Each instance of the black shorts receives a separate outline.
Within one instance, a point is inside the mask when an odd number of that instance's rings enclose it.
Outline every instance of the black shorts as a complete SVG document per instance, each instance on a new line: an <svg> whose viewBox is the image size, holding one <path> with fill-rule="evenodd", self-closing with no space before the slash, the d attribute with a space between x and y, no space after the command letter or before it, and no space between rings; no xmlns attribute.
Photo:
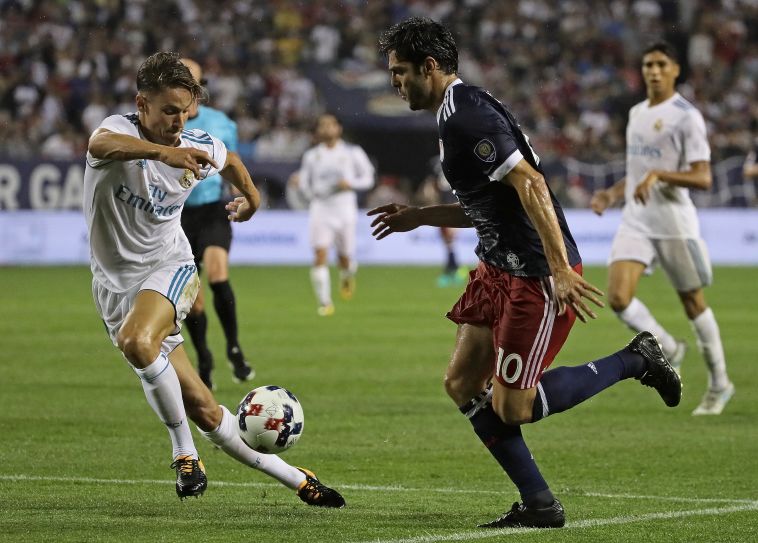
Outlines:
<svg viewBox="0 0 758 543"><path fill-rule="evenodd" d="M210 246L217 246L229 251L232 238L232 229L225 206L225 200L197 206L185 206L182 211L181 224L190 244L197 268L201 270L202 257L206 248Z"/></svg>

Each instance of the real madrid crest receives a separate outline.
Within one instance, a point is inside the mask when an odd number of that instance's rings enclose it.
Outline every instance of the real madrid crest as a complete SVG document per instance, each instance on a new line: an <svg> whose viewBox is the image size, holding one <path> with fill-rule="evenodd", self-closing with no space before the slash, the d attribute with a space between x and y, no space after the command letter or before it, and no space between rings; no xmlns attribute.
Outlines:
<svg viewBox="0 0 758 543"><path fill-rule="evenodd" d="M496 152L495 147L493 143L487 139L481 139L475 146L474 152L477 157L481 160L485 162L490 163L494 162L496 157Z"/></svg>
<svg viewBox="0 0 758 543"><path fill-rule="evenodd" d="M191 187L194 180L194 174L191 170L185 169L182 176L179 181L180 186L185 189L189 189Z"/></svg>
<svg viewBox="0 0 758 543"><path fill-rule="evenodd" d="M655 131L659 132L661 131L663 127L663 123L662 119L657 119L654 124L653 127L655 130Z"/></svg>

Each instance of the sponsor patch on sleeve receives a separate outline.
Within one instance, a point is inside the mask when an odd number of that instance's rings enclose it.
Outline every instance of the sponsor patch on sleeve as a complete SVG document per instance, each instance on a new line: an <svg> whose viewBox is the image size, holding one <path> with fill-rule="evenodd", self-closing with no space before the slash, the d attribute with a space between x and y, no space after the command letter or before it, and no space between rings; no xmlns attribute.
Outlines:
<svg viewBox="0 0 758 543"><path fill-rule="evenodd" d="M496 151L495 147L493 143L487 139L482 139L475 145L474 152L477 157L481 160L486 163L493 163L496 158Z"/></svg>

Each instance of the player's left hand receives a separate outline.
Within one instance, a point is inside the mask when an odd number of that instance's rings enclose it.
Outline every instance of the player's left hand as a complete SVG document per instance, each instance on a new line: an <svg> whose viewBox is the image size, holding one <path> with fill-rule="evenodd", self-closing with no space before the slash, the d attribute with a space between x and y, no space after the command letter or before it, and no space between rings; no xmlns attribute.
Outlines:
<svg viewBox="0 0 758 543"><path fill-rule="evenodd" d="M587 281L579 274L571 268L568 268L559 272L553 274L554 288L555 297L558 304L558 315L565 313L567 307L571 308L581 322L587 322L587 318L595 319L597 316L584 300L588 300L597 306L602 308L605 304L595 295L604 296L603 292Z"/></svg>
<svg viewBox="0 0 758 543"><path fill-rule="evenodd" d="M226 204L225 209L229 212L228 219L233 222L244 222L248 220L253 216L255 209L248 201L245 197L238 197Z"/></svg>
<svg viewBox="0 0 758 543"><path fill-rule="evenodd" d="M378 240L380 240L395 232L407 232L416 228L421 225L416 216L418 208L401 204L391 203L371 209L367 213L368 216L378 215L372 222L370 226L375 228L371 234Z"/></svg>
<svg viewBox="0 0 758 543"><path fill-rule="evenodd" d="M651 188L659 179L658 175L655 171L651 170L646 175L642 182L635 188L634 195L634 199L635 201L644 205L649 201Z"/></svg>
<svg viewBox="0 0 758 543"><path fill-rule="evenodd" d="M340 179L337 184L336 189L337 187L337 191L346 191L351 190L351 186L349 182L348 181L344 179Z"/></svg>

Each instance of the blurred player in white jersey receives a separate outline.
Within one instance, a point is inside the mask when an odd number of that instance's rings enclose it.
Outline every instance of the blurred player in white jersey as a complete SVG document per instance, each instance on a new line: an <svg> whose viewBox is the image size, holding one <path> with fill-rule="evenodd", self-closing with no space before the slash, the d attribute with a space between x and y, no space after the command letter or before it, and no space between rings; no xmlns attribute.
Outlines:
<svg viewBox="0 0 758 543"><path fill-rule="evenodd" d="M193 186L219 172L243 194L226 205L230 221L248 221L259 206L260 196L239 156L227 150L222 141L201 130L183 130L193 103L205 97L205 91L174 53L159 52L146 59L137 72L137 113L107 117L89 139L84 185L84 211L87 219L91 250L92 288L96 306L111 339L140 378L147 401L168 430L173 448L173 464L177 474L176 491L180 498L202 495L208 482L192 438L187 416L194 421L205 437L238 461L264 472L295 490L303 501L313 505L340 507L345 503L339 494L321 484L310 471L290 466L274 455L262 455L247 447L237 433L235 416L217 403L192 366L183 347L180 325L193 303L200 285L190 246L180 224L181 209Z"/></svg>
<svg viewBox="0 0 758 543"><path fill-rule="evenodd" d="M621 199L625 200L621 224L613 242L610 259L608 298L612 308L623 322L636 331L648 330L657 336L673 365L678 368L685 354L686 344L675 340L657 321L635 294L640 276L656 263L660 263L678 294L697 338L697 343L709 369L709 388L693 415L719 415L734 393L734 386L727 376L725 358L718 324L704 297L703 288L712 282L712 271L706 247L700 235L696 209L689 195L689 189L708 190L711 186L710 153L704 119L698 110L675 91L675 82L680 72L675 50L666 42L657 42L643 52L642 71L648 98L630 109L627 131L626 176L608 189L598 191L592 196L591 208L598 214Z"/></svg>
<svg viewBox="0 0 758 543"><path fill-rule="evenodd" d="M324 114L319 117L316 129L316 136L319 143L305 153L296 179L301 192L309 202L310 218L309 222L310 238L315 253L313 266L311 270L311 280L318 303L318 315L329 316L334 313L328 263L328 251L332 246L336 246L340 278L340 294L343 299L351 299L354 293L357 264L355 257L357 213L357 197L355 191L370 189L374 183L374 168L362 147L345 142L342 138L342 127L338 119L332 114Z"/></svg>

